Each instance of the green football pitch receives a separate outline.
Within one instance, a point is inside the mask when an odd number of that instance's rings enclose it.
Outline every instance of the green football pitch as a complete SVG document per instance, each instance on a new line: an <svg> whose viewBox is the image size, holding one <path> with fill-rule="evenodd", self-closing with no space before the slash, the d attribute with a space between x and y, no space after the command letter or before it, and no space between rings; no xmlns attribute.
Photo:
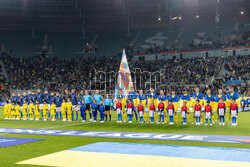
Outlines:
<svg viewBox="0 0 250 167"><path fill-rule="evenodd" d="M211 126L207 126L203 125L199 126L191 125L176 125L170 126L167 124L163 125L153 124L142 124L134 123L130 124L126 123L120 124L115 123L117 118L115 113L113 113L113 117L111 122L99 123L81 123L81 120L71 122L53 121L35 121L25 120L27 121L19 120L3 120L3 106L0 109L0 128L22 128L45 129L79 130L102 131L115 131L138 132L170 133L187 134L221 135L250 136L250 112L244 112L239 114L239 125L235 127L232 127L228 125L222 126L215 125ZM29 165L16 165L17 162L64 150L80 146L97 142L120 142L143 143L159 144L178 145L206 146L217 147L250 148L250 144L242 144L201 142L181 141L150 140L134 139L101 138L89 137L58 136L40 135L9 134L1 133L0 137L10 137L31 138L44 139L46 140L30 143L7 147L0 147L0 166L8 167L11 166L31 166ZM226 117L226 124L228 124L228 117ZM180 121L180 114L179 119Z"/></svg>

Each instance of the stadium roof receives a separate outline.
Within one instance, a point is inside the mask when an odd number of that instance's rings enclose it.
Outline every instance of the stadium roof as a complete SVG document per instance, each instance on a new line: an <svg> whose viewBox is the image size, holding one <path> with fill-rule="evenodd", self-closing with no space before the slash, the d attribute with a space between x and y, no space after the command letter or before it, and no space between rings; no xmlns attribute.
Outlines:
<svg viewBox="0 0 250 167"><path fill-rule="evenodd" d="M126 29L129 22L130 28L140 28L157 26L168 25L170 18L177 16L181 16L183 22L189 22L195 19L198 14L202 19L214 21L216 10L216 4L219 2L218 10L221 18L225 18L240 17L240 11L243 10L245 17L249 17L247 11L250 11L250 0L10 0L0 0L0 21L1 19L0 29L15 30L31 30L33 26L36 30L49 31L82 31L83 27L85 27L86 31L98 31L119 30ZM160 21L157 19L161 17Z"/></svg>

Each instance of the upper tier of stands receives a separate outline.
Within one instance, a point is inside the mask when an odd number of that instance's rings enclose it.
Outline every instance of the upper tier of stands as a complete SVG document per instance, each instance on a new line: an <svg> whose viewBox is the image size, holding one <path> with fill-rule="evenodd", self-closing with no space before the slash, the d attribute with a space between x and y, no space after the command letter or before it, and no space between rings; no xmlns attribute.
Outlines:
<svg viewBox="0 0 250 167"><path fill-rule="evenodd" d="M17 57L29 57L43 53L64 58L69 58L83 55L87 53L91 55L104 56L113 56L120 52L124 48L130 48L129 54L151 52L180 50L201 49L217 49L223 47L229 47L233 45L245 45L249 44L250 34L250 22L246 20L244 21L221 22L219 26L215 26L214 24L197 24L181 26L174 25L170 28L160 28L137 30L132 31L129 36L124 32L87 33L85 38L81 38L82 34L80 33L55 33L35 32L33 36L31 32L22 32L0 31L0 44L2 44L9 55Z"/></svg>
<svg viewBox="0 0 250 167"><path fill-rule="evenodd" d="M3 95L8 96L10 88L23 89L29 89L37 87L53 90L60 88L76 88L80 90L94 86L87 83L94 78L89 77L90 71L95 68L98 71L117 71L119 67L122 49L126 48L129 64L131 71L135 71L136 68L146 71L157 71L165 68L166 73L161 81L169 83L169 89L175 85L178 90L189 85L201 84L209 85L215 90L228 80L237 79L248 81L249 79L248 61L249 57L237 57L237 59L232 57L223 59L224 64L214 65L220 58L196 58L188 60L176 60L145 62L135 62L131 61L131 56L137 53L157 53L163 51L195 50L196 49L219 49L225 47L229 47L250 44L250 25L249 21L233 22L223 22L217 28L212 24L200 24L181 26L174 26L171 28L161 28L138 30L133 30L129 36L126 32L87 33L84 39L81 33L57 33L35 32L32 36L32 32L22 32L0 31L0 51L5 68L9 78L4 78L0 68L0 94L3 99ZM224 68L227 73L223 80L210 82L212 77L219 73L223 73ZM192 64L200 64L193 68Z"/></svg>
<svg viewBox="0 0 250 167"><path fill-rule="evenodd" d="M220 25L216 26L213 24L205 24L207 23L199 24L191 24L183 26L173 26L170 28L166 28L150 30L145 30L137 42L136 49L137 50L142 53L143 52L152 53L160 51L191 50L198 49L219 49L225 47L237 46L241 45L245 45L249 44L250 38L246 32L250 31L250 22L246 20L245 21L241 21L221 22ZM249 40L243 37L247 35Z"/></svg>

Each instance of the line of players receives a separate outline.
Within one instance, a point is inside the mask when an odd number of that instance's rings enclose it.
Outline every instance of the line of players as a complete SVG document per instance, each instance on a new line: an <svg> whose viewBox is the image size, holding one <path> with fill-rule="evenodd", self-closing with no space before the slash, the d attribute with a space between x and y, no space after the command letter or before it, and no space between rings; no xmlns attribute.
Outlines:
<svg viewBox="0 0 250 167"><path fill-rule="evenodd" d="M70 121L74 120L74 114L76 117L76 121L78 118L78 110L79 112L78 99L74 89L69 95L68 90L65 90L65 95L60 95L59 91L55 94L52 92L50 95L46 90L44 94L38 89L37 93L29 92L27 96L24 92L22 96L19 93L17 96L13 93L11 98L5 102L4 109L4 114L5 118L3 119L8 119L12 120L14 119L18 120L20 119L25 120L29 119L30 120L39 120L41 119L45 121L48 120L61 120L66 121L66 120Z"/></svg>
<svg viewBox="0 0 250 167"><path fill-rule="evenodd" d="M214 124L215 113L217 113L218 125L225 125L225 117L226 111L228 111L229 119L232 126L236 126L237 122L238 112L240 100L238 93L234 91L233 87L229 87L229 91L227 95L223 94L223 92L220 88L216 96L212 96L210 88L207 90L207 94L205 96L199 91L199 87L196 87L192 97L188 94L186 88L183 92L180 97L172 90L171 94L167 97L161 89L158 97L152 88L147 95L143 94L143 90L140 90L138 95L132 87L132 89L127 98L126 97L120 96L116 105L116 109L118 116L118 123L122 123L122 116L126 121L126 114L128 115L129 119L128 123L132 122L133 114L136 118L141 123L145 122L154 123L154 122L165 124L167 115L169 116L169 124L178 123L178 119L177 112L178 108L181 111L182 123L185 124L188 122L191 123L191 115L190 110L193 110L194 114L193 115L194 120L193 123L197 125L202 124L203 115L203 111L204 113L206 121L206 126L210 120L210 125ZM129 101L126 105L127 99L128 97Z"/></svg>
<svg viewBox="0 0 250 167"><path fill-rule="evenodd" d="M237 119L234 118L238 116L239 97L238 93L234 91L233 87L229 87L229 91L227 97L219 88L218 95L214 96L212 95L210 89L207 90L207 93L204 97L197 86L192 96L184 90L180 97L176 95L174 89L168 97L164 93L161 89L158 97L152 88L146 96L141 89L138 94L132 89L128 96L124 96L121 90L118 96L111 99L108 94L104 99L97 90L96 93L93 97L88 94L88 91L85 91L85 95L83 96L81 105L79 108L77 97L75 90L72 90L70 94L66 90L64 95L60 95L59 93L49 95L45 90L43 95L39 89L35 95L35 93L23 94L23 96L13 94L12 98L5 104L4 111L5 119L29 119L33 120L35 115L35 121L40 119L45 120L60 120L67 121L78 120L79 112L84 122L88 113L91 121L97 122L98 110L100 114L100 122L108 121L108 116L111 121L111 109L113 105L114 99L117 99L115 107L118 115L118 123L125 122L128 116L128 123L132 122L134 115L140 123L146 122L155 123L166 123L166 116L169 115L169 123L174 125L174 119L177 124L178 122L177 112L178 108L181 110L182 120L182 124L191 123L191 118L190 109L194 109L194 123L198 125L202 123L203 115L203 111L205 111L206 125L209 119L211 126L214 122L214 113L216 113L221 125L225 124L224 115L225 117L226 110L230 111L228 115L232 125L236 125ZM232 108L232 104L236 104L237 106Z"/></svg>

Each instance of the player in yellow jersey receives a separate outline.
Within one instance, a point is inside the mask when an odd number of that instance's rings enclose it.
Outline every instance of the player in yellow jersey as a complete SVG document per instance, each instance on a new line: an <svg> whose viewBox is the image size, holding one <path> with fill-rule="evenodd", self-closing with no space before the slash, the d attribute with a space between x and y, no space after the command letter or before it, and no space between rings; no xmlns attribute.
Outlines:
<svg viewBox="0 0 250 167"><path fill-rule="evenodd" d="M192 105L190 94L186 91L188 90L184 88L182 94L180 96L180 106L183 106L184 102L186 102L187 110L187 119L190 125L191 122L191 119L190 108Z"/></svg>
<svg viewBox="0 0 250 167"><path fill-rule="evenodd" d="M24 100L23 103L23 120L26 120L27 119L27 115L28 105L26 102L26 100Z"/></svg>
<svg viewBox="0 0 250 167"><path fill-rule="evenodd" d="M43 120L46 121L48 120L48 106L45 100L44 103L42 107L43 115Z"/></svg>
<svg viewBox="0 0 250 167"><path fill-rule="evenodd" d="M13 120L14 120L15 116L14 118L15 114L15 103L13 101L10 109L10 119Z"/></svg>
<svg viewBox="0 0 250 167"><path fill-rule="evenodd" d="M119 97L122 104L122 111L124 122L126 122L127 114L125 111L125 107L127 104L127 98L124 94L123 90L120 90L119 93Z"/></svg>
<svg viewBox="0 0 250 167"><path fill-rule="evenodd" d="M144 122L146 123L150 123L149 110L150 102L149 104L150 100L151 99L148 99L147 93L148 95L149 91L145 91L145 93L144 93L146 97L146 99L144 111Z"/></svg>
<svg viewBox="0 0 250 167"><path fill-rule="evenodd" d="M157 105L157 95L154 90L155 89L151 88L150 89L147 95L148 103L148 104L152 104L151 100L152 102L153 100L153 103L156 107Z"/></svg>
<svg viewBox="0 0 250 167"><path fill-rule="evenodd" d="M160 95L158 95L157 100L157 107L159 104L161 100L164 104L164 111L162 112L166 113L166 109L168 105L168 99L166 95L165 95L163 90L161 88L160 93ZM158 117L159 119L158 114L155 115L156 121L157 124L158 122ZM163 115L166 116L166 114Z"/></svg>
<svg viewBox="0 0 250 167"><path fill-rule="evenodd" d="M225 102L227 106L227 111L230 111L230 107L231 103L232 103L232 99L236 99L235 100L238 106L240 106L240 100L239 96L240 97L238 93L235 91L234 92L234 88L233 86L229 86L229 90L227 96L227 101ZM231 113L229 112L229 119L231 125L232 121ZM238 121L239 120L236 120L236 124ZM238 119L238 117L235 118Z"/></svg>
<svg viewBox="0 0 250 167"><path fill-rule="evenodd" d="M67 110L67 113L68 121L72 121L72 105L73 107L71 100L70 102L70 97L69 99L68 97L66 106Z"/></svg>
<svg viewBox="0 0 250 167"><path fill-rule="evenodd" d="M157 96L153 88L150 88L150 89L147 95L147 101L148 107L153 104L154 104L155 107L157 107ZM157 112L154 112L154 114L153 118L157 119L157 114L158 116ZM149 111L150 113L150 110Z"/></svg>
<svg viewBox="0 0 250 167"><path fill-rule="evenodd" d="M215 97L215 106L216 106L214 110L215 113L217 113L216 116L217 114L217 121L219 124L219 117L217 110L218 112L218 107L219 101L222 97L224 101L227 101L226 95L223 93L222 89L220 89L219 88L218 93Z"/></svg>
<svg viewBox="0 0 250 167"><path fill-rule="evenodd" d="M35 120L39 120L40 114L39 110L40 108L39 102L37 101L36 100L35 109L35 113L34 111L35 115Z"/></svg>
<svg viewBox="0 0 250 167"><path fill-rule="evenodd" d="M147 96L144 94L142 89L138 91L140 92L139 93L138 98L141 103L142 107L143 105L144 110L143 114L144 120L144 122L147 122L147 113L145 111L146 104L147 100Z"/></svg>
<svg viewBox="0 0 250 167"><path fill-rule="evenodd" d="M28 107L29 109L29 120L33 120L34 118L34 104L31 99Z"/></svg>
<svg viewBox="0 0 250 167"><path fill-rule="evenodd" d="M176 122L177 125L178 121L177 111L179 107L179 100L180 102L179 97L175 92L175 90L172 90L171 93L168 98L169 101L172 101L172 103L174 106L174 108L175 118L174 118Z"/></svg>
<svg viewBox="0 0 250 167"><path fill-rule="evenodd" d="M197 85L195 88L195 91L192 96L192 104L193 110L195 105L196 105L197 101L198 99L199 101L199 103L203 109L204 105L204 102L203 95L200 91L200 89ZM202 112L200 115L201 121L201 125L203 122ZM195 115L194 118L195 120ZM195 124L195 121L194 122Z"/></svg>
<svg viewBox="0 0 250 167"><path fill-rule="evenodd" d="M63 121L66 121L66 117L67 103L66 104L65 100L64 98L61 106L61 110Z"/></svg>
<svg viewBox="0 0 250 167"><path fill-rule="evenodd" d="M212 123L214 123L214 111L217 106L216 105L215 99L213 93L212 95L210 88L209 90L208 88L207 93L204 98L204 101L209 101L210 103L211 108L212 106L212 112L211 110L212 114L211 115L212 119Z"/></svg>
<svg viewBox="0 0 250 167"><path fill-rule="evenodd" d="M8 100L8 119L11 119L11 109L12 105L11 100Z"/></svg>
<svg viewBox="0 0 250 167"><path fill-rule="evenodd" d="M21 109L21 108L19 104L17 103L15 106L15 116L16 120L20 120L20 117L21 113L20 115Z"/></svg>
<svg viewBox="0 0 250 167"><path fill-rule="evenodd" d="M51 113L52 121L55 121L56 111L56 106L54 102L55 101L52 101L51 108Z"/></svg>
<svg viewBox="0 0 250 167"><path fill-rule="evenodd" d="M130 92L129 93L128 98L132 100L134 107L134 111L133 112L136 118L137 123L138 121L138 115L137 108L139 100L138 99L138 95L135 91L133 87L132 87Z"/></svg>
<svg viewBox="0 0 250 167"><path fill-rule="evenodd" d="M15 120L16 118L16 112L15 107L17 103L15 102L12 103L11 116L12 120Z"/></svg>
<svg viewBox="0 0 250 167"><path fill-rule="evenodd" d="M6 99L4 106L4 119L7 120L8 119L9 105L7 100Z"/></svg>

